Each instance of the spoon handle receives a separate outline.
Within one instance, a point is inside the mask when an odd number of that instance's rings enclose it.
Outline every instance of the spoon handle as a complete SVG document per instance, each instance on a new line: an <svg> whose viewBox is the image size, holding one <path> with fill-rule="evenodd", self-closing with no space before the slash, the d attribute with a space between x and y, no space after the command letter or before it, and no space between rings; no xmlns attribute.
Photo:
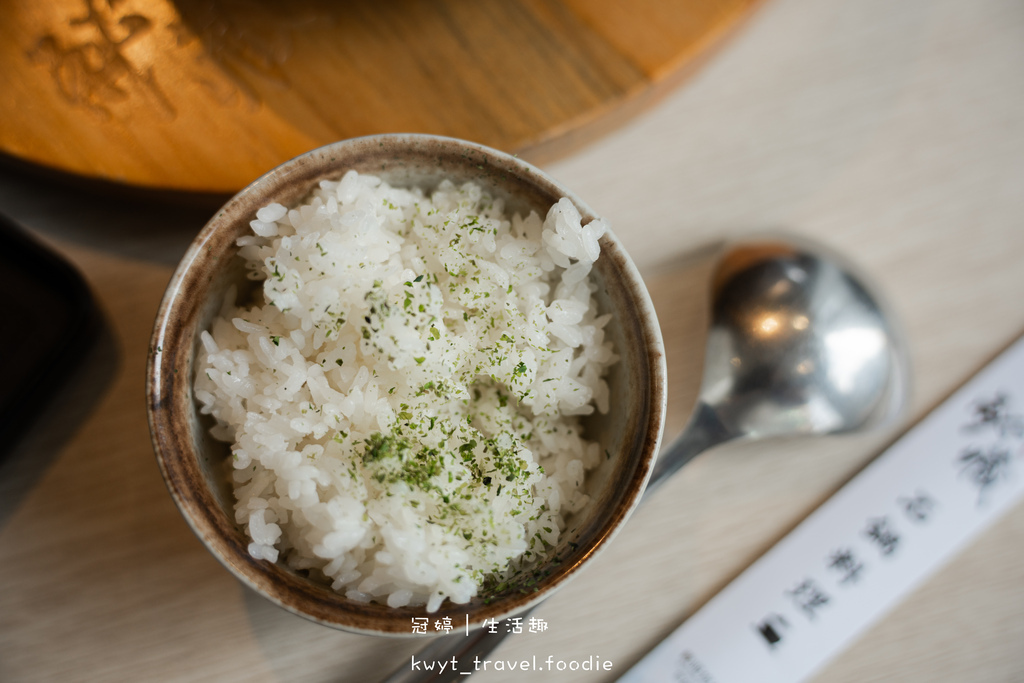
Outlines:
<svg viewBox="0 0 1024 683"><path fill-rule="evenodd" d="M703 401L699 401L685 429L675 440L660 453L641 499L641 503L647 500L662 483L697 456L715 446L730 440L736 437L722 423L712 407Z"/></svg>
<svg viewBox="0 0 1024 683"><path fill-rule="evenodd" d="M452 669L451 664L453 658L464 667L471 666L474 659L483 657L497 648L507 635L507 631L491 632L483 627L468 635L448 635L436 639L413 656L413 661L447 663L442 673L436 665L433 671L414 670L411 664L403 664L380 683L444 683L461 680L462 673L472 669ZM734 437L724 427L712 408L702 401L697 406L687 426L679 437L659 455L640 502L648 500L651 494L669 477L699 454ZM525 618L537 606L521 614Z"/></svg>

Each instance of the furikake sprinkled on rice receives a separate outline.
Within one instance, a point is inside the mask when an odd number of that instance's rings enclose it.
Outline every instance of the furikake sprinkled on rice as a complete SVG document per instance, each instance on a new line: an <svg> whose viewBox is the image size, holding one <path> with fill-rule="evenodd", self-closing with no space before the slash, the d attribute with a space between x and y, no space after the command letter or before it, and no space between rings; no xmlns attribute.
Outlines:
<svg viewBox="0 0 1024 683"><path fill-rule="evenodd" d="M236 519L251 538L250 555L305 571L355 600L438 608L445 599L462 604L486 588L525 587L537 578L533 566L556 546L567 516L585 506L584 473L604 459L601 447L582 438L577 416L608 410L608 388L601 376L615 358L603 329L609 317L597 315L590 273L605 226L600 220L583 226L577 209L564 198L546 216L506 216L503 204L475 185L443 183L432 194L391 187L372 176L349 172L339 181L324 181L300 207L262 207L251 224L254 234L238 239L239 254L260 290L255 299L237 302L232 291L221 315L201 337L205 351L196 371L195 394L204 412L216 417L215 436L232 443L231 474L237 500Z"/></svg>

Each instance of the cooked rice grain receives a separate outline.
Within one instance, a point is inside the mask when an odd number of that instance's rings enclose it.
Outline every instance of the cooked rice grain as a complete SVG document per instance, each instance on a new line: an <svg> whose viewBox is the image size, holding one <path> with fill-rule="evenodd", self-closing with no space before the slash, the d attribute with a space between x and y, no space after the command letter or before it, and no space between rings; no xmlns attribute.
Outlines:
<svg viewBox="0 0 1024 683"><path fill-rule="evenodd" d="M488 581L500 581L543 557L557 542L567 516L587 504L583 477L600 460L600 447L582 438L577 416L608 410L610 392L601 375L616 358L603 330L611 316L597 314L590 275L606 225L598 219L582 227L579 213L567 198L552 206L546 218L506 216L503 203L470 182L458 187L445 180L428 198L422 191L394 188L375 177L350 171L339 181L323 181L304 204L290 209L275 203L260 209L251 223L253 234L237 239L250 279L262 283L258 303L236 305L232 291L219 318L201 336L203 348L194 390L203 411L216 419L213 435L232 444L236 521L248 531L251 556L309 572L352 599L437 609L444 599L464 604Z"/></svg>

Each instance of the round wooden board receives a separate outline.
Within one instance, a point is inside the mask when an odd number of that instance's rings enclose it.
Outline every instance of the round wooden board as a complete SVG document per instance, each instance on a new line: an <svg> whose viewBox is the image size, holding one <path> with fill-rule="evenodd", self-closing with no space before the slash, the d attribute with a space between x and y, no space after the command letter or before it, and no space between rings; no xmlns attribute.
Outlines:
<svg viewBox="0 0 1024 683"><path fill-rule="evenodd" d="M0 35L0 153L59 171L144 188L193 192L233 192L286 159L338 139L383 132L424 132L471 139L543 163L622 122L681 80L736 23L749 14L759 0L374 0L295 0L284 3L259 0L9 0Z"/></svg>

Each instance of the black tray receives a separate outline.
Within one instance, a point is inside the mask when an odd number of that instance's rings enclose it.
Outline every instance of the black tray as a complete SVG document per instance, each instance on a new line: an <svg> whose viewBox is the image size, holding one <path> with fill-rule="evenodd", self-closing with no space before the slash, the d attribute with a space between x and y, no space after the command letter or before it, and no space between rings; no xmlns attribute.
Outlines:
<svg viewBox="0 0 1024 683"><path fill-rule="evenodd" d="M78 272L61 257L43 245L8 218L0 215L0 283L9 283L3 296L5 309L0 316L0 457L7 454L50 398L73 372L93 343L98 329L98 318L89 288Z"/></svg>

